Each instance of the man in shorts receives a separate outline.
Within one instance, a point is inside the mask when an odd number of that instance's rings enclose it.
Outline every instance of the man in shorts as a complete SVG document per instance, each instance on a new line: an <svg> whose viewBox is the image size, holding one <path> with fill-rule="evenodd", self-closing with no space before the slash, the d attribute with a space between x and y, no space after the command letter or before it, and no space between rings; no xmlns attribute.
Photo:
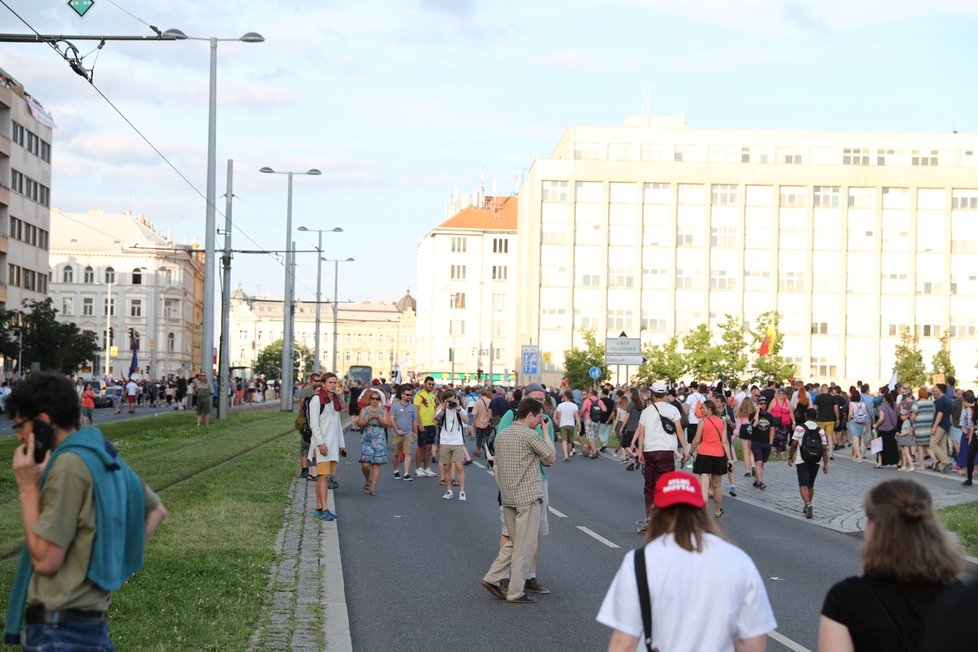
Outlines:
<svg viewBox="0 0 978 652"><path fill-rule="evenodd" d="M410 473L411 457L420 427L420 423L416 406L411 402L414 393L412 385L404 384L399 387L397 399L392 405L390 411L390 417L394 426L394 432L390 443L392 463L394 467L394 477L409 481L413 480ZM403 471L398 468L398 463L403 459Z"/></svg>
<svg viewBox="0 0 978 652"><path fill-rule="evenodd" d="M834 459L832 453L834 449L834 441L835 429L839 423L840 419L838 404L830 393L828 384L822 384L820 388L820 393L815 397L814 404L817 411L816 418L818 427L823 429L830 444L833 448L829 448L829 459Z"/></svg>
<svg viewBox="0 0 978 652"><path fill-rule="evenodd" d="M427 376L424 381L422 389L415 394L413 401L418 413L419 424L416 452L416 467L415 476L420 477L433 477L438 475L429 468L437 431L434 420L436 407L438 403L437 398L433 390L435 385L433 377Z"/></svg>
<svg viewBox="0 0 978 652"><path fill-rule="evenodd" d="M569 463L573 450L573 445L574 439L580 428L580 419L578 407L574 401L572 390L564 390L561 403L557 407L555 411L556 415L564 454L563 461Z"/></svg>
<svg viewBox="0 0 978 652"><path fill-rule="evenodd" d="M203 374L200 374L195 384L196 404L196 424L198 427L202 425L206 426L210 424L210 419L213 397L211 385L206 380Z"/></svg>
<svg viewBox="0 0 978 652"><path fill-rule="evenodd" d="M807 430L817 430L821 439L822 451L823 472L827 474L829 470L829 443L825 430L816 423L817 409L809 406L805 412L806 421L795 428L790 447L788 464L796 466L800 494L804 503L803 512L808 520L813 518L813 509L812 502L814 491L814 483L819 470L818 462L805 462L801 455L800 445Z"/></svg>
<svg viewBox="0 0 978 652"><path fill-rule="evenodd" d="M320 374L314 373L309 376L307 384L300 390L298 398L299 400L299 410L305 412L307 424L305 429L300 431L300 478L310 479L315 480L316 474L315 466L310 467L308 458L312 432L308 422L309 418L308 405L311 398L319 389L320 378Z"/></svg>

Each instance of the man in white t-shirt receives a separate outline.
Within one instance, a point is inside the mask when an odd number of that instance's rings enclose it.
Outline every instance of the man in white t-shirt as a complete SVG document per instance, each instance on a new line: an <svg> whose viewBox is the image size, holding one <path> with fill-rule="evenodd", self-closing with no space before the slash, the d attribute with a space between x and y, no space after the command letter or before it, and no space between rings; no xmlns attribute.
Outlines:
<svg viewBox="0 0 978 652"><path fill-rule="evenodd" d="M659 478L675 469L675 459L677 450L684 463L687 456L679 410L666 400L667 387L662 381L656 381L651 388L652 403L643 410L632 446L629 451L634 457L640 451L644 466L646 523L639 528L643 532L647 526L647 520L652 510L653 498ZM666 421L672 426L672 433L667 431Z"/></svg>
<svg viewBox="0 0 978 652"><path fill-rule="evenodd" d="M134 413L135 409L136 397L139 389L137 384L130 378L125 387L129 409L129 413Z"/></svg>
<svg viewBox="0 0 978 652"><path fill-rule="evenodd" d="M694 382L690 384L690 392L686 399L684 404L686 408L688 425L686 429L687 444L691 443L695 437L699 421L697 414L697 410L703 410L699 406L706 400L701 391L706 389L705 385L698 384Z"/></svg>
<svg viewBox="0 0 978 652"><path fill-rule="evenodd" d="M670 518L654 517L648 542L643 548L627 553L606 595L596 620L614 629L608 650L657 649L661 650L760 651L765 649L766 637L777 625L762 579L754 563L746 553L715 534L714 521L702 512L706 504L699 482L692 474L676 471L661 477L654 498L655 511L670 512ZM635 554L641 554L650 607L643 613ZM650 638L644 641L647 630Z"/></svg>
<svg viewBox="0 0 978 652"><path fill-rule="evenodd" d="M565 390L562 395L562 402L556 407L555 411L560 439L562 443L564 455L563 462L569 462L573 449L573 445L574 439L580 429L580 419L578 407L574 401L572 390Z"/></svg>

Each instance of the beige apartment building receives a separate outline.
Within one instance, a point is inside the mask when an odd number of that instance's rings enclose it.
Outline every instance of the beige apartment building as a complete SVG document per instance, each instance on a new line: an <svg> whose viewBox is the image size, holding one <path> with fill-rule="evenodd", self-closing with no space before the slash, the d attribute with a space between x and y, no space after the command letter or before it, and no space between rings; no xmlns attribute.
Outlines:
<svg viewBox="0 0 978 652"><path fill-rule="evenodd" d="M535 161L521 189L519 203L517 308L520 344L540 344L546 380L559 378L565 349L582 344L578 329L594 328L600 338L625 333L657 344L707 321L714 328L729 313L750 323L763 311L779 311L786 355L797 364L799 378L820 380L883 382L891 377L896 343L904 326L917 331L927 367L945 329L950 331L952 357L962 379L974 377L978 344L978 194L978 134L773 131L687 128L684 117L628 117L623 127L568 127L551 157Z"/></svg>

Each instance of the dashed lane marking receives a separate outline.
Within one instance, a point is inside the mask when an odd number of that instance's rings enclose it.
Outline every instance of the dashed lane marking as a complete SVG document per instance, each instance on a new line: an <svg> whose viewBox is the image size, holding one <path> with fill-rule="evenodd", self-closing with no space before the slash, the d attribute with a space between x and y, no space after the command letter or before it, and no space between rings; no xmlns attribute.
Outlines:
<svg viewBox="0 0 978 652"><path fill-rule="evenodd" d="M775 631L771 631L767 635L775 641L786 647L794 652L811 652L811 650Z"/></svg>
<svg viewBox="0 0 978 652"><path fill-rule="evenodd" d="M485 469L486 467L481 463L475 460L472 460L472 463L476 466L480 468Z"/></svg>
<svg viewBox="0 0 978 652"><path fill-rule="evenodd" d="M577 528L586 534L590 536L598 541L611 548L617 549L621 547L584 526L577 526Z"/></svg>
<svg viewBox="0 0 978 652"><path fill-rule="evenodd" d="M551 506L548 506L548 508L549 512L560 518L567 518L567 516L559 511L555 509Z"/></svg>

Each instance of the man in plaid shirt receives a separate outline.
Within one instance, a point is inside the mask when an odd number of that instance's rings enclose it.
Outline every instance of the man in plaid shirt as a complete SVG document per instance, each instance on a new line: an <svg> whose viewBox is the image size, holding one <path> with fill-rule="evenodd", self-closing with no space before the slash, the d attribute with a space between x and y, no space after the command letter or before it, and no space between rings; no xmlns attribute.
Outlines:
<svg viewBox="0 0 978 652"><path fill-rule="evenodd" d="M495 479L500 490L504 519L510 536L481 582L484 587L495 596L513 603L530 604L537 601L523 591L525 580L536 551L543 497L539 464L550 465L555 461L555 450L549 438L540 438L535 430L543 419L543 403L535 399L527 398L521 401L517 409L516 421L509 427L498 433L495 440ZM503 594L498 584L508 571L511 576L507 594Z"/></svg>

